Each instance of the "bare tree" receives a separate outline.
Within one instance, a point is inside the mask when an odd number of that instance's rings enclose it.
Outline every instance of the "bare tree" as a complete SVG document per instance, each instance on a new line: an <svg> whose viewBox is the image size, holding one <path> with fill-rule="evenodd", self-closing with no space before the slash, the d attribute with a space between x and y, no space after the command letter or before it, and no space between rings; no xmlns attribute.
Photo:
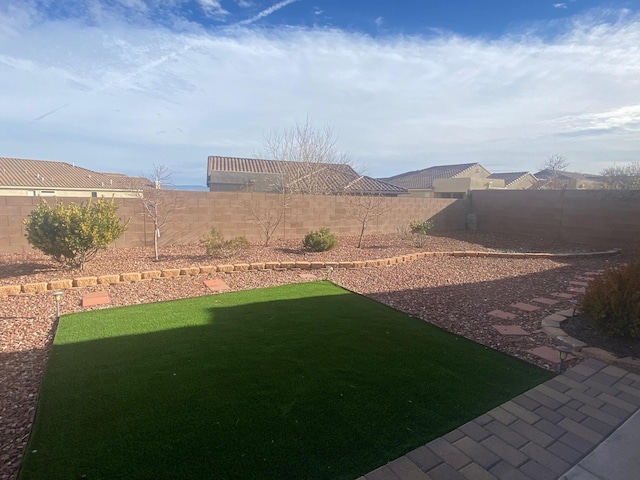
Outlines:
<svg viewBox="0 0 640 480"><path fill-rule="evenodd" d="M303 123L296 122L292 127L275 131L265 136L264 148L268 157L273 160L294 162L283 180L283 186L290 194L310 194L323 195L336 193L327 179L341 176L341 170L347 170L352 162L350 157L339 152L336 147L336 140L332 125L325 124L321 129L316 128L312 120L307 117Z"/></svg>
<svg viewBox="0 0 640 480"><path fill-rule="evenodd" d="M546 170L550 172L557 172L566 170L570 164L564 155L556 153L549 156L540 166L540 170Z"/></svg>
<svg viewBox="0 0 640 480"><path fill-rule="evenodd" d="M391 207L382 195L377 195L354 194L345 196L348 206L348 211L350 216L359 222L360 232L357 248L362 248L362 244L365 231L370 222L377 219L387 213Z"/></svg>
<svg viewBox="0 0 640 480"><path fill-rule="evenodd" d="M538 188L549 189L554 189L567 188L560 180L560 172L564 171L568 168L569 164L565 156L556 153L549 156L539 167L544 173L545 177Z"/></svg>
<svg viewBox="0 0 640 480"><path fill-rule="evenodd" d="M242 204L251 218L253 223L260 229L264 247L269 245L277 229L285 219L286 209L288 208L291 195L284 189L279 192L278 205L275 207L261 203L257 200L245 200Z"/></svg>
<svg viewBox="0 0 640 480"><path fill-rule="evenodd" d="M636 160L624 166L618 166L616 165L603 169L600 174L603 177L608 188L615 189L640 189L640 161Z"/></svg>
<svg viewBox="0 0 640 480"><path fill-rule="evenodd" d="M264 243L268 245L279 226L286 226L286 212L293 195L334 195L341 194L345 184L352 180L353 176L352 162L350 157L339 152L336 147L336 140L332 125L325 125L321 128L317 128L308 116L303 123L296 122L294 126L272 132L264 137L264 152L259 157L281 162L291 162L284 167L280 163L277 173L264 174L255 182L270 192L281 196L278 203L267 205L253 200L242 202L253 223L260 229Z"/></svg>
<svg viewBox="0 0 640 480"><path fill-rule="evenodd" d="M161 230L175 211L181 207L181 203L179 197L168 194L167 187L171 186L171 176L167 167L164 164L158 165L153 164L153 170L149 176L145 176L146 181L141 190L138 186L133 188L143 208L143 215L150 219L153 224L154 251L155 261L159 260L158 243L161 234Z"/></svg>

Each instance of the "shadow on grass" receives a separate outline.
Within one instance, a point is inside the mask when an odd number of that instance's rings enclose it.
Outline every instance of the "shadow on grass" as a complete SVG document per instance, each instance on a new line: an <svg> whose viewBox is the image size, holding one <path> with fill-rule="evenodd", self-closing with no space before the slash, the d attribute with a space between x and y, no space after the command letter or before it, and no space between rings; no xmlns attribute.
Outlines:
<svg viewBox="0 0 640 480"><path fill-rule="evenodd" d="M123 478L131 479L196 478L355 478L441 435L550 377L549 373L432 326L324 281L72 315L62 317L43 382L37 416L20 479Z"/></svg>

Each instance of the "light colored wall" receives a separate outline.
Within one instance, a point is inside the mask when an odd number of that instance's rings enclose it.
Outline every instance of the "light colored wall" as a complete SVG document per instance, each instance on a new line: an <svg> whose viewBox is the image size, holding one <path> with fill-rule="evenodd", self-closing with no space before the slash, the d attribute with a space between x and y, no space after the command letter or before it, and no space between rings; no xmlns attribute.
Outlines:
<svg viewBox="0 0 640 480"><path fill-rule="evenodd" d="M633 248L640 245L640 190L626 191L594 190L498 190L472 191L470 202L471 211L478 215L478 226L480 231L520 234L550 238L556 238L571 242L610 248Z"/></svg>
<svg viewBox="0 0 640 480"><path fill-rule="evenodd" d="M505 187L510 190L525 190L531 188L538 183L537 179L531 175L526 175Z"/></svg>
<svg viewBox="0 0 640 480"><path fill-rule="evenodd" d="M0 187L0 196L25 196L38 197L42 196L51 197L61 197L88 198L92 197L92 192L97 192L97 198L103 197L108 198L114 197L117 198L133 198L136 196L134 192L118 190L104 190L98 189L76 190L69 190L53 188L29 188L25 187L17 188L10 188L6 187ZM47 193L51 191L56 193Z"/></svg>
<svg viewBox="0 0 640 480"><path fill-rule="evenodd" d="M476 178L480 179L488 177L490 174L490 172L480 165L476 165L476 166L466 170L455 176L455 178Z"/></svg>
<svg viewBox="0 0 640 480"><path fill-rule="evenodd" d="M447 192L454 192L465 193L471 190L481 190L489 188L504 188L504 180L494 179L488 179L485 177L460 177L462 178L440 179L434 181L434 193ZM492 184L489 186L489 181Z"/></svg>
<svg viewBox="0 0 640 480"><path fill-rule="evenodd" d="M246 206L246 202L258 202L262 209L277 209L280 201L280 195L248 193L165 191L170 198L178 198L183 206L172 215L161 232L160 245L195 243L214 226L221 229L226 238L241 235L255 243L260 242L260 231L253 221ZM352 217L347 197L301 195L293 197L286 213L286 223L281 226L274 237L281 238L303 238L307 232L326 226L337 235L355 235L359 233L359 222ZM465 228L468 208L466 200L441 199L424 199L404 197L386 197L381 198L387 211L384 216L372 221L367 228L367 233L393 233L413 220L434 219L434 230L453 230ZM28 252L31 248L26 241L23 220L38 204L41 198L33 197L6 197L0 197L0 253ZM151 220L144 216L142 207L138 199L116 199L119 204L118 215L123 221L129 221L127 232L116 242L115 247L149 246L153 244ZM85 198L62 198L63 202L85 202ZM46 198L52 205L54 198Z"/></svg>
<svg viewBox="0 0 640 480"><path fill-rule="evenodd" d="M434 191L431 189L410 189L407 194L401 194L400 196L404 197L421 198L433 198L434 196Z"/></svg>

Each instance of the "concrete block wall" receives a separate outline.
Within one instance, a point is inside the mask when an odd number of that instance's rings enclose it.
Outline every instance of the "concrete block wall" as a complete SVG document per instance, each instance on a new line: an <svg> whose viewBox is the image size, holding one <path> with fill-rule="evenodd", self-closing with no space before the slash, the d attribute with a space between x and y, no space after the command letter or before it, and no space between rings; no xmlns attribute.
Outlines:
<svg viewBox="0 0 640 480"><path fill-rule="evenodd" d="M560 239L569 242L607 248L633 248L640 245L640 190L627 191L605 190L550 190L530 191L489 190L473 192L470 201L470 211L478 215L479 231L521 234Z"/></svg>
<svg viewBox="0 0 640 480"><path fill-rule="evenodd" d="M261 232L252 219L247 203L258 205L261 212L277 212L282 198L276 195L228 192L202 192L168 191L166 200L169 204L175 199L180 207L175 210L161 229L160 245L195 243L214 226L222 230L226 238L240 235L245 236L251 242L260 242ZM326 226L338 235L358 235L360 226L358 221L353 218L348 198L328 196L294 196L290 201L286 212L285 221L281 223L274 238L301 238L310 231ZM468 207L467 200L407 198L383 198L384 215L371 221L365 233L395 233L401 225L406 225L413 220L434 219L436 230L464 229ZM41 199L37 197L0 197L0 253L22 253L32 250L26 241L23 221L38 204ZM143 207L138 199L119 198L114 200L119 204L118 215L128 226L127 231L115 244L115 248L153 245L153 225L150 219L144 215ZM87 198L63 198L64 202L86 203ZM54 198L46 198L47 202L54 203Z"/></svg>

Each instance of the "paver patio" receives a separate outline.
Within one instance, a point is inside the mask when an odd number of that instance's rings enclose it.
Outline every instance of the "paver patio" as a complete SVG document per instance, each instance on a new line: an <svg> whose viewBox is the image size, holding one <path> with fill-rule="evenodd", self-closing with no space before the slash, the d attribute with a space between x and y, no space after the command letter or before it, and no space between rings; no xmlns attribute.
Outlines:
<svg viewBox="0 0 640 480"><path fill-rule="evenodd" d="M640 409L640 376L593 359L588 359L579 365L503 404L444 435L365 475L357 480L521 479L526 480L558 479L571 470L571 479L581 478L596 480L603 478L589 473L585 468L594 463L589 461L592 452ZM617 472L618 478L637 478L637 471L630 471L638 462L634 459L623 463L619 457L609 461L630 466ZM620 428L622 438L615 441L626 441L625 445L633 445L638 435L637 430ZM638 448L626 448L627 456L637 453ZM598 453L598 464L603 465L602 454ZM614 455L616 449L609 449L605 454ZM576 472L587 476L583 477L575 476Z"/></svg>

